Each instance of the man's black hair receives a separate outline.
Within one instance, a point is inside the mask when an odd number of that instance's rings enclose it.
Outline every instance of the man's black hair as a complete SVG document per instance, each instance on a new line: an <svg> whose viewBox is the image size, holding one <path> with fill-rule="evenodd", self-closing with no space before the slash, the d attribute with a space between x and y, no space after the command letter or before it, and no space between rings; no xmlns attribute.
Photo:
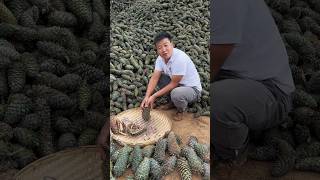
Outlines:
<svg viewBox="0 0 320 180"><path fill-rule="evenodd" d="M165 32L161 32L157 34L154 39L154 45L155 45L160 41L163 39L168 38L170 42L172 38L172 37L169 33Z"/></svg>

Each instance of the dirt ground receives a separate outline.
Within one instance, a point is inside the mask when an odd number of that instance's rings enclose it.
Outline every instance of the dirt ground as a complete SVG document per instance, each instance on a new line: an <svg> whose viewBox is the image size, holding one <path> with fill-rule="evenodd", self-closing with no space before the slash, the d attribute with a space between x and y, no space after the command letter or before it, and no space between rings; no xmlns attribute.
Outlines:
<svg viewBox="0 0 320 180"><path fill-rule="evenodd" d="M280 178L274 178L270 175L271 163L267 162L249 161L242 167L238 169L234 169L229 175L224 172L213 172L217 176L209 178L216 180L320 180L320 173L307 172L295 171L291 171L286 175ZM181 136L184 144L186 143L188 136L192 135L196 136L201 143L210 143L210 122L209 117L205 117L193 118L193 114L186 114L183 120L178 122L176 121L172 121L172 130ZM18 170L10 170L6 172L0 172L0 180L13 180L13 176ZM179 171L175 171L163 179L167 180L176 180L180 179ZM171 110L167 111L163 111L171 118L175 115L175 110ZM127 176L132 175L131 170L127 170L125 174L119 180L125 180ZM197 180L203 179L198 175L193 175L192 179Z"/></svg>
<svg viewBox="0 0 320 180"><path fill-rule="evenodd" d="M320 180L320 173L307 172L295 171L291 171L283 177L279 178L275 178L270 175L271 166L271 162L248 161L245 165L238 169L234 169L229 175L224 172L213 172L217 176L209 178L215 180ZM172 130L181 136L184 144L185 144L189 135L195 135L201 143L210 143L210 117L205 117L193 118L193 114L190 113L185 115L185 118L181 121L172 121ZM163 179L167 180L176 180L180 179L179 171L175 171ZM164 111L171 119L175 114L175 110ZM125 174L119 180L125 180L127 176L132 175L131 170L127 170ZM202 180L201 176L197 175L193 175L192 180Z"/></svg>
<svg viewBox="0 0 320 180"><path fill-rule="evenodd" d="M271 163L269 162L249 161L242 167L238 169L233 170L230 174L230 175L225 174L221 174L221 172L217 172L215 173L219 174L218 177L212 178L210 179L221 180L319 180L320 178L320 173L307 172L297 171L291 171L283 177L279 178L272 177L270 174L271 168Z"/></svg>
<svg viewBox="0 0 320 180"><path fill-rule="evenodd" d="M188 114L187 113L182 121L172 121L172 129L174 132L182 137L183 144L186 144L188 136L192 135L197 137L200 143L204 143L209 144L210 140L210 124L209 117L201 117L197 118L197 119L193 118L193 114L189 113ZM163 178L165 179L163 180L179 180L180 178L179 172L177 170ZM129 168L123 176L118 179L121 180L125 180L127 176L133 175L132 174L132 172ZM171 119L173 118L175 114L175 110L167 110L169 111L164 111ZM192 179L196 180L200 180L202 179L200 175L194 175L193 174Z"/></svg>
<svg viewBox="0 0 320 180"><path fill-rule="evenodd" d="M14 175L20 170L15 169L12 169L8 170L4 172L0 172L0 179L3 180L14 180Z"/></svg>

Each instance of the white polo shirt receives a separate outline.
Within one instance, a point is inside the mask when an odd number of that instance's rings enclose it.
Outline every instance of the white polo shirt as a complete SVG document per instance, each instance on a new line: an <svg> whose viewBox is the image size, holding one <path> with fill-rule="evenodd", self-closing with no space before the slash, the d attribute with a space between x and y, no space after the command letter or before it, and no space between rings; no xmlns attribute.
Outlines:
<svg viewBox="0 0 320 180"><path fill-rule="evenodd" d="M188 55L184 52L174 47L173 52L173 53L167 64L166 65L164 59L160 56L157 57L155 65L155 70L160 71L167 75L171 78L173 74L174 75L183 75L183 76L179 84L182 86L191 87L196 87L201 92L202 88L199 75L196 68L194 64Z"/></svg>

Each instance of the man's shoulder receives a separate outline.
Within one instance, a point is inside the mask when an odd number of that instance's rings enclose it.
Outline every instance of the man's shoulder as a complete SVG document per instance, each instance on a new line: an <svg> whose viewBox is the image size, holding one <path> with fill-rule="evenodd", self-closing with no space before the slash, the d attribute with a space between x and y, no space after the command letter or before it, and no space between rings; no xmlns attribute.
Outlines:
<svg viewBox="0 0 320 180"><path fill-rule="evenodd" d="M173 49L173 50L175 54L180 55L187 55L186 52L183 51L183 50L176 48Z"/></svg>
<svg viewBox="0 0 320 180"><path fill-rule="evenodd" d="M186 54L187 53L179 49L175 48L174 49L174 56L178 59L182 59L180 60L185 59L190 59L190 57Z"/></svg>
<svg viewBox="0 0 320 180"><path fill-rule="evenodd" d="M156 59L156 62L161 63L162 61L162 60L161 56L158 55Z"/></svg>
<svg viewBox="0 0 320 180"><path fill-rule="evenodd" d="M156 67L162 67L163 66L163 62L161 57L159 55L156 59L155 64Z"/></svg>

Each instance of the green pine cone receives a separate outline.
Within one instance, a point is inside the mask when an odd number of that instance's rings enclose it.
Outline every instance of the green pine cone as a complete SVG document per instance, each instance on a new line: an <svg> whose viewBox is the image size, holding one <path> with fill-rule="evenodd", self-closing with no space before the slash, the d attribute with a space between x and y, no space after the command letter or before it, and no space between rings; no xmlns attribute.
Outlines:
<svg viewBox="0 0 320 180"><path fill-rule="evenodd" d="M40 72L44 71L46 72L50 72L58 76L64 75L66 73L67 69L66 67L61 61L52 59L45 59L47 60L43 60L43 61L40 65Z"/></svg>
<svg viewBox="0 0 320 180"><path fill-rule="evenodd" d="M188 139L188 143L187 143L190 147L194 148L194 145L198 143L198 139L194 136L190 136Z"/></svg>
<svg viewBox="0 0 320 180"><path fill-rule="evenodd" d="M293 95L293 103L296 107L300 106L304 106L312 108L316 108L318 106L317 103L317 102L311 95L304 91L299 89L296 89Z"/></svg>
<svg viewBox="0 0 320 180"><path fill-rule="evenodd" d="M72 123L68 118L62 117L56 117L55 120L55 124L54 128L57 132L62 133L66 133L71 131L72 127Z"/></svg>
<svg viewBox="0 0 320 180"><path fill-rule="evenodd" d="M14 138L16 141L24 146L34 149L38 148L40 145L41 144L40 140L39 136L40 137L37 133L31 130L29 130L25 128L16 127L13 131L13 134Z"/></svg>
<svg viewBox="0 0 320 180"><path fill-rule="evenodd" d="M275 160L276 158L277 151L276 150L273 146L269 145L264 145L266 146L256 147L251 151L248 153L248 157L251 159L261 161Z"/></svg>
<svg viewBox="0 0 320 180"><path fill-rule="evenodd" d="M154 145L147 145L149 146L145 146L142 150L143 157L146 157L151 158L153 154L155 147Z"/></svg>
<svg viewBox="0 0 320 180"><path fill-rule="evenodd" d="M105 5L103 4L102 0L92 0L93 11L97 12L104 21L104 18L106 18L106 11L107 13Z"/></svg>
<svg viewBox="0 0 320 180"><path fill-rule="evenodd" d="M200 143L196 143L194 146L194 149L198 156L205 162L209 162L210 160L210 151L205 145Z"/></svg>
<svg viewBox="0 0 320 180"><path fill-rule="evenodd" d="M138 180L148 180L149 175L150 171L150 158L144 157L143 161L140 164L138 168L135 173L135 179Z"/></svg>
<svg viewBox="0 0 320 180"><path fill-rule="evenodd" d="M316 141L314 142L309 143L311 144L302 144L296 148L297 156L300 160L301 159L312 157L315 157L320 155L320 142Z"/></svg>
<svg viewBox="0 0 320 180"><path fill-rule="evenodd" d="M13 135L13 131L12 127L8 124L4 122L0 122L0 140L8 141L12 139Z"/></svg>
<svg viewBox="0 0 320 180"><path fill-rule="evenodd" d="M155 180L160 180L162 176L162 168L158 162L159 161L154 160L156 159L150 158L150 179Z"/></svg>
<svg viewBox="0 0 320 180"><path fill-rule="evenodd" d="M308 171L320 172L320 157L310 157L308 158L302 159L297 161L295 165L295 168L299 170Z"/></svg>
<svg viewBox="0 0 320 180"><path fill-rule="evenodd" d="M181 150L180 146L179 146L174 132L172 130L168 135L168 150L169 154L173 156L173 155L178 156L180 155Z"/></svg>
<svg viewBox="0 0 320 180"><path fill-rule="evenodd" d="M199 174L203 174L204 171L201 160L197 155L193 148L189 147L190 146L186 146L182 148L182 152L181 152L183 156L187 158L189 164L192 172L198 173Z"/></svg>
<svg viewBox="0 0 320 180"><path fill-rule="evenodd" d="M9 90L7 80L6 71L1 70L0 73L0 100L1 102L4 101L4 100L8 95ZM2 68L3 67L1 63L3 57L1 58L0 56L0 68ZM8 62L10 63L10 61L8 58Z"/></svg>
<svg viewBox="0 0 320 180"><path fill-rule="evenodd" d="M92 13L88 6L87 5L84 0L68 0L70 1L66 1L67 6L72 13L76 16L81 23L87 24L92 22Z"/></svg>
<svg viewBox="0 0 320 180"><path fill-rule="evenodd" d="M275 138L273 139L274 143L278 151L278 159L273 163L271 173L272 176L279 177L284 175L288 172L294 167L296 158L296 153L292 146L287 142L281 139Z"/></svg>
<svg viewBox="0 0 320 180"><path fill-rule="evenodd" d="M210 165L207 163L203 163L204 172L203 176L203 180L210 180Z"/></svg>
<svg viewBox="0 0 320 180"><path fill-rule="evenodd" d="M65 92L70 92L68 91L72 92L79 88L81 80L81 77L79 75L75 74L65 74L65 75L61 77L62 86L60 87L59 88Z"/></svg>
<svg viewBox="0 0 320 180"><path fill-rule="evenodd" d="M150 117L150 111L151 111L150 107L146 107L148 108L143 108L142 112L142 116L143 120L148 121L149 121Z"/></svg>
<svg viewBox="0 0 320 180"><path fill-rule="evenodd" d="M19 122L24 116L30 112L32 108L32 104L31 99L26 96L23 94L15 94L9 97L9 104L8 104L6 112L5 111L4 122L5 122L11 125Z"/></svg>
<svg viewBox="0 0 320 180"><path fill-rule="evenodd" d="M175 169L176 165L177 157L175 156L171 156L167 158L164 163L162 167L162 175L165 176L171 173Z"/></svg>
<svg viewBox="0 0 320 180"><path fill-rule="evenodd" d="M40 134L41 146L39 151L42 156L45 156L55 152L54 144L54 140L52 128L51 119L51 110L46 101L47 100L41 99L37 99L36 101L36 105L37 104L35 109L40 110L36 113L38 113L38 115L41 119Z"/></svg>
<svg viewBox="0 0 320 180"><path fill-rule="evenodd" d="M96 139L99 133L98 131L94 129L89 128L85 130L80 134L78 141L80 146L89 145L94 145L96 141Z"/></svg>
<svg viewBox="0 0 320 180"><path fill-rule="evenodd" d="M72 133L65 133L61 135L58 140L58 149L61 150L68 148L75 147L77 144L77 140L74 134Z"/></svg>
<svg viewBox="0 0 320 180"><path fill-rule="evenodd" d="M122 149L118 149L116 150L111 154L110 152L111 157L110 158L111 161L115 163L117 160L120 153L120 150ZM129 163L129 160L128 161Z"/></svg>
<svg viewBox="0 0 320 180"><path fill-rule="evenodd" d="M28 149L18 144L12 144L11 149L12 147L11 153L12 151L12 157L18 164L18 166L20 169L24 167L30 163L36 160L36 156L31 149Z"/></svg>
<svg viewBox="0 0 320 180"><path fill-rule="evenodd" d="M26 73L28 77L32 77L32 78L36 77L39 72L39 65L36 58L30 53L23 53L22 56L23 63L26 68Z"/></svg>
<svg viewBox="0 0 320 180"><path fill-rule="evenodd" d="M90 88L85 80L84 80L81 85L79 89L79 109L83 111L86 111L91 101L91 92Z"/></svg>
<svg viewBox="0 0 320 180"><path fill-rule="evenodd" d="M113 173L115 177L119 177L122 176L126 169L128 164L128 160L130 152L134 149L129 146L125 146L118 151L120 151L116 162L113 168Z"/></svg>
<svg viewBox="0 0 320 180"><path fill-rule="evenodd" d="M101 70L90 65L85 64L83 63L79 63L81 64L77 64L72 70L74 73L79 74L82 78L83 79L87 79L87 82L90 84L97 82L105 77L105 73Z"/></svg>
<svg viewBox="0 0 320 180"><path fill-rule="evenodd" d="M106 26L104 26L102 21L98 13L94 12L93 13L92 18L93 16L93 22L90 27L88 31L88 39L92 40L96 42L100 41L102 38L104 34L107 29Z"/></svg>
<svg viewBox="0 0 320 180"><path fill-rule="evenodd" d="M133 150L133 157L131 165L133 172L137 172L136 171L143 159L141 147L140 149L140 146L136 145Z"/></svg>
<svg viewBox="0 0 320 180"><path fill-rule="evenodd" d="M17 24L17 21L15 17L11 11L6 5L1 2L0 3L0 22L3 22L13 24Z"/></svg>
<svg viewBox="0 0 320 180"><path fill-rule="evenodd" d="M295 136L295 141L296 139L297 144L308 143L311 141L311 134L308 126L302 125L297 124L294 129L293 132Z"/></svg>
<svg viewBox="0 0 320 180"><path fill-rule="evenodd" d="M162 163L165 159L165 153L167 145L167 139L160 139L156 144L154 151L154 153L153 158L159 162L160 163Z"/></svg>
<svg viewBox="0 0 320 180"><path fill-rule="evenodd" d="M36 6L32 6L32 7L23 12L19 19L19 24L23 26L32 28L36 28L38 19L39 19L39 8Z"/></svg>
<svg viewBox="0 0 320 180"><path fill-rule="evenodd" d="M73 26L77 25L77 18L71 13L64 11L52 11L48 16L48 23L51 25L65 27L73 27Z"/></svg>
<svg viewBox="0 0 320 180"><path fill-rule="evenodd" d="M192 178L192 173L187 160L183 157L181 157L177 159L177 166L182 180L191 180Z"/></svg>
<svg viewBox="0 0 320 180"><path fill-rule="evenodd" d="M25 68L22 63L15 63L9 68L8 73L8 82L10 89L11 92L16 93L22 91L25 85L26 81L26 77Z"/></svg>

